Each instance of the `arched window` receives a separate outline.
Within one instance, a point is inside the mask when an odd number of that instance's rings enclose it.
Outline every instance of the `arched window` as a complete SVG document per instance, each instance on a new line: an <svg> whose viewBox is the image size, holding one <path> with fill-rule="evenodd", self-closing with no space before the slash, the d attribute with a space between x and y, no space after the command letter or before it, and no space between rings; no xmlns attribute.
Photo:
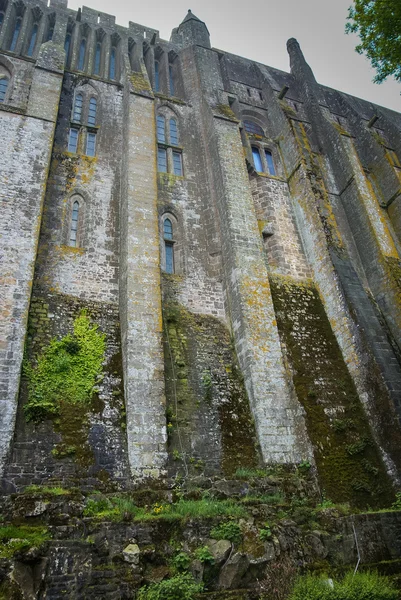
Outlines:
<svg viewBox="0 0 401 600"><path fill-rule="evenodd" d="M4 102L9 82L9 78L0 73L0 102Z"/></svg>
<svg viewBox="0 0 401 600"><path fill-rule="evenodd" d="M92 97L91 96L89 104L88 121L88 125L93 126L97 125L96 124L96 120L97 102L96 98Z"/></svg>
<svg viewBox="0 0 401 600"><path fill-rule="evenodd" d="M154 64L155 74L155 91L158 92L160 91L160 83L159 66L159 62L157 61L156 60Z"/></svg>
<svg viewBox="0 0 401 600"><path fill-rule="evenodd" d="M2 25L2 24L4 20L4 13L2 10L0 13L0 29Z"/></svg>
<svg viewBox="0 0 401 600"><path fill-rule="evenodd" d="M255 170L258 172L263 172L263 167L262 160L260 155L259 148L255 147L252 147L252 153Z"/></svg>
<svg viewBox="0 0 401 600"><path fill-rule="evenodd" d="M94 69L94 74L96 75L100 75L101 59L101 52L102 46L101 42L98 41L96 44L95 60Z"/></svg>
<svg viewBox="0 0 401 600"><path fill-rule="evenodd" d="M169 122L170 136L170 143L173 145L178 145L178 135L177 124L176 119L172 118L171 118Z"/></svg>
<svg viewBox="0 0 401 600"><path fill-rule="evenodd" d="M38 24L34 23L32 30L29 46L27 52L27 56L31 57L33 54L36 42L38 30Z"/></svg>
<svg viewBox="0 0 401 600"><path fill-rule="evenodd" d="M262 128L256 123L252 121L246 120L244 120L244 127L246 131L247 132L254 135L264 136L264 132Z"/></svg>
<svg viewBox="0 0 401 600"><path fill-rule="evenodd" d="M75 99L73 111L73 121L77 122L81 122L82 112L83 97L81 93L80 93L75 96Z"/></svg>
<svg viewBox="0 0 401 600"><path fill-rule="evenodd" d="M71 218L70 231L69 241L69 245L75 247L77 246L78 218L79 216L79 202L74 200Z"/></svg>
<svg viewBox="0 0 401 600"><path fill-rule="evenodd" d="M171 220L169 218L165 218L163 225L163 233L165 249L165 269L166 273L173 274L174 272L174 251L173 232L173 228Z"/></svg>
<svg viewBox="0 0 401 600"><path fill-rule="evenodd" d="M85 66L86 43L86 39L82 39L81 42L79 51L78 70L79 70L83 71Z"/></svg>
<svg viewBox="0 0 401 600"><path fill-rule="evenodd" d="M165 135L165 117L161 115L157 115L157 141L161 143L165 143L166 140Z"/></svg>
<svg viewBox="0 0 401 600"><path fill-rule="evenodd" d="M18 17L15 22L14 30L9 49L9 51L14 52L18 41L19 35L21 28L22 21L22 17Z"/></svg>
<svg viewBox="0 0 401 600"><path fill-rule="evenodd" d="M116 76L116 48L112 46L110 56L109 75L109 79L114 80Z"/></svg>

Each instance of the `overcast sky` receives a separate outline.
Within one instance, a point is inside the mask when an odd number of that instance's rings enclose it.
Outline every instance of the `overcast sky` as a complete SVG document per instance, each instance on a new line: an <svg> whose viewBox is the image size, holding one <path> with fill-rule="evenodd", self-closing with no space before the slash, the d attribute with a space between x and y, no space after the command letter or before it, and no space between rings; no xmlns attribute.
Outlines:
<svg viewBox="0 0 401 600"><path fill-rule="evenodd" d="M172 29L178 26L185 16L188 9L205 22L210 32L212 46L288 72L289 63L286 47L287 38L294 37L298 39L306 59L314 71L316 79L321 83L401 112L401 84L392 79L380 85L372 83L374 72L367 59L354 51L358 38L344 33L348 6L352 0L243 0L174 0L169 2L157 0L134 2L127 0L88 0L85 5L116 16L117 23L126 27L132 21L159 30L161 38L169 40ZM83 5L77 0L69 0L69 8L75 9Z"/></svg>

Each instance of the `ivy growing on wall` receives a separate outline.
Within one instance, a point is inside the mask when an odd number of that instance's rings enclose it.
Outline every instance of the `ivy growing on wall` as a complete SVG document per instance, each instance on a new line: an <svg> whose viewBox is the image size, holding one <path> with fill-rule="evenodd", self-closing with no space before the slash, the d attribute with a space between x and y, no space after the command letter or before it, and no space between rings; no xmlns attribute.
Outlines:
<svg viewBox="0 0 401 600"><path fill-rule="evenodd" d="M98 331L98 326L91 322L84 310L74 321L73 334L68 334L60 340L53 339L38 359L36 365L26 364L24 371L28 381L28 402L24 408L27 421L41 421L47 418L57 417L60 413L61 403L77 404L81 405L88 403L91 399L94 385L97 377L101 371L105 348L105 335Z"/></svg>

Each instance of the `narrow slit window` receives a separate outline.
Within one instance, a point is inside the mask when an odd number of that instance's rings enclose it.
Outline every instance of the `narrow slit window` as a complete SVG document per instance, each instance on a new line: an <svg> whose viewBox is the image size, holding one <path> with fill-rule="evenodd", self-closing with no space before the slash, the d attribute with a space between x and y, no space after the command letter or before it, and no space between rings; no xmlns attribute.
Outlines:
<svg viewBox="0 0 401 600"><path fill-rule="evenodd" d="M2 12L0 12L0 29L1 27L1 26L4 20L4 13Z"/></svg>
<svg viewBox="0 0 401 600"><path fill-rule="evenodd" d="M258 172L263 172L263 167L261 158L258 147L252 147L252 153L255 170Z"/></svg>
<svg viewBox="0 0 401 600"><path fill-rule="evenodd" d="M100 75L101 57L101 43L99 42L97 42L96 47L95 59L94 72L95 75Z"/></svg>
<svg viewBox="0 0 401 600"><path fill-rule="evenodd" d="M36 22L33 26L32 32L28 49L27 54L30 58L33 54L35 47L37 37L38 29L38 25Z"/></svg>
<svg viewBox="0 0 401 600"><path fill-rule="evenodd" d="M276 174L275 166L273 161L273 157L271 152L269 150L265 149L265 156L269 174L275 176Z"/></svg>
<svg viewBox="0 0 401 600"><path fill-rule="evenodd" d="M78 70L79 70L83 71L84 69L85 64L86 44L86 40L82 39L80 46L79 53Z"/></svg>
<svg viewBox="0 0 401 600"><path fill-rule="evenodd" d="M168 240L173 240L173 229L171 220L167 218L164 222L164 238Z"/></svg>
<svg viewBox="0 0 401 600"><path fill-rule="evenodd" d="M69 134L68 147L68 151L72 153L76 153L77 152L78 140L78 129L72 128L70 128Z"/></svg>
<svg viewBox="0 0 401 600"><path fill-rule="evenodd" d="M94 157L96 152L96 134L94 133L89 132L87 133L86 154L87 156Z"/></svg>
<svg viewBox="0 0 401 600"><path fill-rule="evenodd" d="M176 119L172 118L171 118L169 123L170 131L170 143L173 145L178 145L178 135L177 124Z"/></svg>
<svg viewBox="0 0 401 600"><path fill-rule="evenodd" d="M7 77L1 77L0 80L0 102L4 102L8 86L9 80Z"/></svg>
<svg viewBox="0 0 401 600"><path fill-rule="evenodd" d="M75 247L77 246L78 218L79 216L79 205L78 201L75 201L73 205L72 215L71 220L70 234L69 245Z"/></svg>
<svg viewBox="0 0 401 600"><path fill-rule="evenodd" d="M69 58L69 54L71 41L71 33L67 33L65 40L64 48L65 52L65 63L67 64Z"/></svg>
<svg viewBox="0 0 401 600"><path fill-rule="evenodd" d="M21 27L22 19L21 17L18 17L16 21L12 38L11 43L9 49L12 52L14 52L17 44Z"/></svg>
<svg viewBox="0 0 401 600"><path fill-rule="evenodd" d="M156 60L154 65L155 69L155 91L158 92L160 91L160 87L159 72L159 62L157 61Z"/></svg>
<svg viewBox="0 0 401 600"><path fill-rule="evenodd" d="M169 65L169 81L170 91L170 95L173 96L175 95L175 91L173 73L173 66L171 65Z"/></svg>
<svg viewBox="0 0 401 600"><path fill-rule="evenodd" d="M174 174L178 176L182 176L182 157L180 152L177 152L173 151L173 162Z"/></svg>
<svg viewBox="0 0 401 600"><path fill-rule="evenodd" d="M112 47L110 57L109 79L114 80L116 75L116 51L115 47Z"/></svg>
<svg viewBox="0 0 401 600"><path fill-rule="evenodd" d="M157 138L158 142L163 143L165 143L166 139L165 138L165 117L161 115L157 115Z"/></svg>
<svg viewBox="0 0 401 600"><path fill-rule="evenodd" d="M74 104L73 117L73 121L81 123L82 112L83 98L82 93L81 95L80 93L76 95Z"/></svg>
<svg viewBox="0 0 401 600"><path fill-rule="evenodd" d="M97 101L93 96L90 100L89 104L88 121L88 125L93 126L97 125L96 124Z"/></svg>
<svg viewBox="0 0 401 600"><path fill-rule="evenodd" d="M54 24L50 24L49 27L47 35L46 41L51 41L53 37L54 29Z"/></svg>
<svg viewBox="0 0 401 600"><path fill-rule="evenodd" d="M158 148L158 171L166 173L167 171L167 153L166 149L162 148Z"/></svg>
<svg viewBox="0 0 401 600"><path fill-rule="evenodd" d="M163 231L165 247L165 269L167 273L172 274L174 273L174 260L173 237L173 229L171 220L167 218L164 221L163 227Z"/></svg>
<svg viewBox="0 0 401 600"><path fill-rule="evenodd" d="M165 246L166 266L166 273L170 274L174 274L174 254L173 243L171 242L165 242Z"/></svg>

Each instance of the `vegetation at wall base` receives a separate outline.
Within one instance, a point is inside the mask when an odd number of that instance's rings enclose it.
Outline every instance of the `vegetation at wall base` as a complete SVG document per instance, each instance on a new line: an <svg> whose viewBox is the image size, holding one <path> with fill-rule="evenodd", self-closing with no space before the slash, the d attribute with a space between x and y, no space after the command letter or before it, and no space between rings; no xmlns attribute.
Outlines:
<svg viewBox="0 0 401 600"><path fill-rule="evenodd" d="M289 597L289 600L399 600L399 593L387 577L381 576L376 572L357 572L354 576L354 572L349 572L340 580L333 580L324 575L319 576L310 574L300 577L296 582L293 590Z"/></svg>

